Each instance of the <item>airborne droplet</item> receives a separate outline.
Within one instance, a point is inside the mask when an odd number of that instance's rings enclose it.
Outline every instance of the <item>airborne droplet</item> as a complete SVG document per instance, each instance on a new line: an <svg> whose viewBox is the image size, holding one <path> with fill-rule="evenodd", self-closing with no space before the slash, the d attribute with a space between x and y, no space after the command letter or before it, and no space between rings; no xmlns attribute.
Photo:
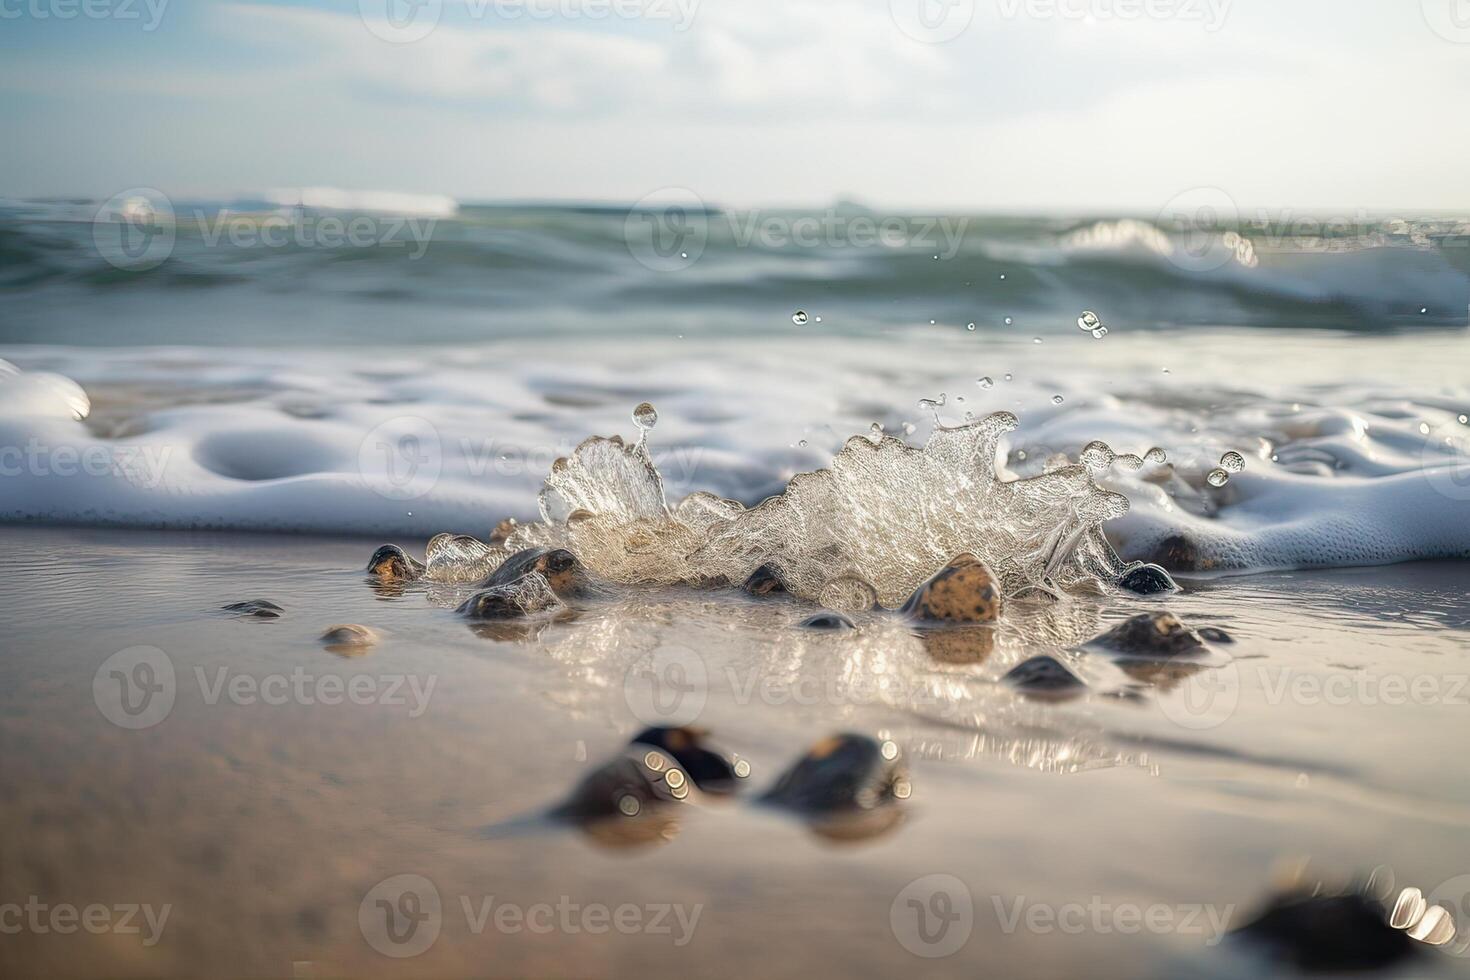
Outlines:
<svg viewBox="0 0 1470 980"><path fill-rule="evenodd" d="M1219 462L1221 468L1231 473L1241 473L1245 468L1245 462L1244 458L1240 453L1233 451L1228 451L1222 455Z"/></svg>
<svg viewBox="0 0 1470 980"><path fill-rule="evenodd" d="M802 310L798 310L793 313L791 318L794 324L799 325L804 325L808 320L808 316L806 312Z"/></svg>
<svg viewBox="0 0 1470 980"><path fill-rule="evenodd" d="M1206 479L1209 484L1214 487L1223 487L1229 481L1230 475L1225 469L1217 468L1209 472Z"/></svg>
<svg viewBox="0 0 1470 980"><path fill-rule="evenodd" d="M1101 326L1101 321L1099 317L1095 312L1089 310L1084 312L1077 318L1077 324L1080 330L1089 332L1094 330Z"/></svg>
<svg viewBox="0 0 1470 980"><path fill-rule="evenodd" d="M1064 402L1064 398L1061 394L1057 394L1052 397L1052 403L1059 405Z"/></svg>
<svg viewBox="0 0 1470 980"><path fill-rule="evenodd" d="M656 410L650 403L645 402L638 405L632 413L632 419L641 430L651 429L656 425L658 418Z"/></svg>
<svg viewBox="0 0 1470 980"><path fill-rule="evenodd" d="M1167 462L1167 456L1165 450L1159 447L1153 447L1146 452L1144 458L1147 462L1161 464Z"/></svg>
<svg viewBox="0 0 1470 980"><path fill-rule="evenodd" d="M977 384L984 389L989 389L993 387L994 383L993 379L989 376L985 376L977 379Z"/></svg>

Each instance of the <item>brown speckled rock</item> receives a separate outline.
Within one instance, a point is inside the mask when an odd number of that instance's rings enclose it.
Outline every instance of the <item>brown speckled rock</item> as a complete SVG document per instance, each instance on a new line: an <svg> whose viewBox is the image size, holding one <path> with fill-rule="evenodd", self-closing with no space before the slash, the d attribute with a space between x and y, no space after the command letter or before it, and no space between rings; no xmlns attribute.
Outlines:
<svg viewBox="0 0 1470 980"><path fill-rule="evenodd" d="M998 581L990 568L971 554L961 554L953 559L928 581L919 587L903 608L904 612L920 620L938 622L993 622L999 617L1002 603Z"/></svg>
<svg viewBox="0 0 1470 980"><path fill-rule="evenodd" d="M1137 657L1159 657L1166 658L1206 652L1208 648L1197 632L1184 625L1173 613L1158 612L1136 615L1087 642L1089 646L1095 646Z"/></svg>

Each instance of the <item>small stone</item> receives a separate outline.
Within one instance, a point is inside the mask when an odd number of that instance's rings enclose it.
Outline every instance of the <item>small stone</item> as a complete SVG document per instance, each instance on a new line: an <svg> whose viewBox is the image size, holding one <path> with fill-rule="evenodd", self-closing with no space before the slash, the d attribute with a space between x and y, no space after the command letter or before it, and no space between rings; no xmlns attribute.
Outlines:
<svg viewBox="0 0 1470 980"><path fill-rule="evenodd" d="M424 574L425 568L424 564L409 556L401 547L391 544L386 544L377 549L372 556L367 566L368 574L385 581L403 582L416 580Z"/></svg>
<svg viewBox="0 0 1470 980"><path fill-rule="evenodd" d="M369 627L355 624L339 624L327 628L320 638L329 650L335 653L350 655L363 653L378 643L380 636L378 632Z"/></svg>
<svg viewBox="0 0 1470 980"><path fill-rule="evenodd" d="M240 616L266 620L279 619L284 612L283 608L268 599L255 599L226 604L222 609Z"/></svg>
<svg viewBox="0 0 1470 980"><path fill-rule="evenodd" d="M842 631L855 629L856 627L853 621L845 615L839 612L824 610L801 621L799 626L808 629L830 631Z"/></svg>
<svg viewBox="0 0 1470 980"><path fill-rule="evenodd" d="M1044 654L1031 658L1018 665L1005 674L1003 679L1006 683L1024 693L1054 696L1068 694L1079 694L1086 689L1086 683L1056 658Z"/></svg>
<svg viewBox="0 0 1470 980"><path fill-rule="evenodd" d="M701 791L718 795L727 795L735 792L742 780L748 778L751 770L748 762L737 755L715 747L708 742L708 733L700 728L684 727L655 727L644 730L632 740L632 746L647 745L658 749L672 757Z"/></svg>
<svg viewBox="0 0 1470 980"><path fill-rule="evenodd" d="M1202 627L1197 630L1202 639L1212 643L1233 644L1235 641L1233 637L1223 629L1212 627Z"/></svg>
<svg viewBox="0 0 1470 980"><path fill-rule="evenodd" d="M683 802L691 793L683 771L673 758L652 746L634 745L623 754L599 766L583 778L566 800L552 811L553 816L567 819L582 820L616 817L632 817L658 806Z"/></svg>
<svg viewBox="0 0 1470 980"><path fill-rule="evenodd" d="M1163 567L1153 564L1141 564L1133 567L1119 578L1117 583L1120 588L1139 595L1167 594L1180 591L1179 587Z"/></svg>
<svg viewBox="0 0 1470 980"><path fill-rule="evenodd" d="M542 576L553 592L560 596L575 594L585 585L585 576L580 562L571 552L564 549L531 548L511 555L482 581L479 587L485 589L494 589L511 584L534 572Z"/></svg>
<svg viewBox="0 0 1470 980"><path fill-rule="evenodd" d="M784 593L786 589L775 568L772 564L766 563L755 569L748 577L742 585L742 589L750 594L762 596L779 593Z"/></svg>
<svg viewBox="0 0 1470 980"><path fill-rule="evenodd" d="M518 528L518 522L513 518L505 518L499 522L491 532L488 543L493 546L501 547Z"/></svg>
<svg viewBox="0 0 1470 980"><path fill-rule="evenodd" d="M896 743L886 739L880 741L863 735L841 734L822 739L791 766L762 798L763 802L809 814L826 814L872 810L909 797L911 791L906 768Z"/></svg>
<svg viewBox="0 0 1470 980"><path fill-rule="evenodd" d="M1002 604L998 582L993 572L975 556L967 553L956 557L930 579L918 588L902 609L904 613L921 620L939 622L992 622L999 617Z"/></svg>
<svg viewBox="0 0 1470 980"><path fill-rule="evenodd" d="M1320 894L1300 887L1273 896L1261 914L1231 934L1266 947L1281 962L1307 972L1341 972L1380 969L1399 964L1418 953L1418 944L1404 931L1391 925L1383 907L1376 899L1360 893Z"/></svg>
<svg viewBox="0 0 1470 980"><path fill-rule="evenodd" d="M1199 634L1187 627L1173 614L1166 612L1139 614L1090 640L1086 645L1102 647L1115 652L1137 657L1171 657L1204 652L1208 649Z"/></svg>
<svg viewBox="0 0 1470 980"><path fill-rule="evenodd" d="M458 612L473 619L488 620L527 617L538 613L559 611L566 608L543 575L531 571L519 579L477 593L458 607Z"/></svg>

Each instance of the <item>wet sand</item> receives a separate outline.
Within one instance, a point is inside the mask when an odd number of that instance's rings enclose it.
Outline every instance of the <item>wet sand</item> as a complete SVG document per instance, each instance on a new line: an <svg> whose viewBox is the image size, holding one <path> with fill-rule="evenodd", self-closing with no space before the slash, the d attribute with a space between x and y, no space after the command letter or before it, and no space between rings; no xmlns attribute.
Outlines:
<svg viewBox="0 0 1470 980"><path fill-rule="evenodd" d="M0 972L6 975L453 976L1095 976L1260 975L1260 962L1216 936L1209 917L1238 926L1263 898L1281 861L1310 856L1313 872L1336 878L1382 866L1426 893L1470 871L1470 789L1460 751L1470 704L1470 609L1464 564L1447 563L1191 580L1180 597L1099 604L1080 599L1013 617L995 633L950 633L926 641L890 616L858 616L858 631L823 635L794 628L811 606L721 592L629 590L536 630L476 631L451 609L451 595L370 587L360 570L377 541L7 527L0 532L14 571L0 608L0 906L43 904L42 923L0 936ZM752 764L747 799L682 807L665 838L632 848L553 826L488 836L483 829L542 811L650 720L644 678L674 663L697 670L679 707ZM817 738L839 730L886 734L909 756L914 790L901 823L873 839L836 841L748 801ZM1026 701L996 681L1034 653L1060 653L1130 614L1159 608L1236 637L1209 666L1172 670L1090 654L1070 658L1092 693L1069 703ZM157 648L173 671L172 706L158 718L127 714L104 661L135 646ZM380 898L406 913L400 874L430 881L441 908L396 955L369 923ZM88 906L169 908L160 931L53 930L48 910ZM909 897L937 916L954 908L933 898L952 885L970 895L971 919L925 930L910 917ZM335 623L362 623L383 637L351 658L324 648L319 635ZM1413 975L1465 975L1470 959L1435 952ZM220 606L261 597L282 606L277 620L231 615ZM1131 908L1169 910L1170 928L1126 928ZM131 680L165 681L133 671L144 654L112 662ZM1046 918L1079 906L1085 926Z"/></svg>

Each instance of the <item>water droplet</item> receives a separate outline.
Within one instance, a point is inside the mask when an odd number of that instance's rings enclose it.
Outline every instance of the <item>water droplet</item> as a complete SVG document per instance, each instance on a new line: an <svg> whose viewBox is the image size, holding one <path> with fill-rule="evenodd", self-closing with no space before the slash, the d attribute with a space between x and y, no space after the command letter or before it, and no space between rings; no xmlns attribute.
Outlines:
<svg viewBox="0 0 1470 980"><path fill-rule="evenodd" d="M1078 328L1084 331L1089 332L1094 330L1102 324L1099 316L1094 312L1089 310L1083 312L1077 319Z"/></svg>
<svg viewBox="0 0 1470 980"><path fill-rule="evenodd" d="M1245 468L1245 459L1240 453L1233 451L1228 451L1221 456L1219 463L1221 468L1231 473L1241 473Z"/></svg>
<svg viewBox="0 0 1470 980"><path fill-rule="evenodd" d="M1000 273L1002 274L999 274L999 279L1001 280L1005 280L1008 276L1004 273Z"/></svg>
<svg viewBox="0 0 1470 980"><path fill-rule="evenodd" d="M1052 403L1059 405L1064 402L1064 398L1061 394L1057 394L1052 397Z"/></svg>
<svg viewBox="0 0 1470 980"><path fill-rule="evenodd" d="M902 430L905 435L912 435L916 430L915 424L908 422L904 422L902 425Z"/></svg>
<svg viewBox="0 0 1470 980"><path fill-rule="evenodd" d="M807 440L802 439L798 441L798 446L804 448L808 445Z"/></svg>
<svg viewBox="0 0 1470 980"><path fill-rule="evenodd" d="M683 258L687 259L688 257L688 253L686 252L681 252L681 258Z"/></svg>
<svg viewBox="0 0 1470 980"><path fill-rule="evenodd" d="M1462 424L1470 424L1470 417L1465 414L1460 414L1458 417L1458 421Z"/></svg>
<svg viewBox="0 0 1470 980"><path fill-rule="evenodd" d="M1042 343L1042 338L1038 337L1033 337L1033 343L1038 345Z"/></svg>
<svg viewBox="0 0 1470 980"><path fill-rule="evenodd" d="M638 814L640 810L640 803L636 798L630 795L625 795L620 798L618 804L619 808L622 813L630 817Z"/></svg>
<svg viewBox="0 0 1470 980"><path fill-rule="evenodd" d="M1420 311L1419 311L1421 315L1426 314L1427 314L1427 307L1421 307Z"/></svg>
<svg viewBox="0 0 1470 980"><path fill-rule="evenodd" d="M976 323L972 322L968 322L966 326L967 330L972 332L976 330Z"/></svg>
<svg viewBox="0 0 1470 980"><path fill-rule="evenodd" d="M1005 325L1012 325L1014 321L1012 317L1006 316L1004 320Z"/></svg>
<svg viewBox="0 0 1470 980"><path fill-rule="evenodd" d="M1023 461L1027 458L1027 453L1023 450L1017 450L1016 455L1018 460Z"/></svg>
<svg viewBox="0 0 1470 980"><path fill-rule="evenodd" d="M818 316L814 317L814 321L817 323L821 323L822 322L822 318L819 314Z"/></svg>
<svg viewBox="0 0 1470 980"><path fill-rule="evenodd" d="M879 422L873 422L870 428L869 438L876 443L881 443L884 434L883 427Z"/></svg>
<svg viewBox="0 0 1470 980"><path fill-rule="evenodd" d="M650 403L645 402L638 405L632 413L632 419L641 430L651 429L656 425L658 418L656 410Z"/></svg>
<svg viewBox="0 0 1470 980"><path fill-rule="evenodd" d="M1006 373L1003 375L1003 379L1008 382L1014 379L1012 373Z"/></svg>
<svg viewBox="0 0 1470 980"><path fill-rule="evenodd" d="M993 379L988 376L977 379L977 384L984 389L989 389L993 387L994 383Z"/></svg>
<svg viewBox="0 0 1470 980"><path fill-rule="evenodd" d="M802 325L806 324L808 320L808 316L806 312L802 310L798 310L793 313L791 318L794 324L798 325Z"/></svg>
<svg viewBox="0 0 1470 980"><path fill-rule="evenodd" d="M1144 459L1148 462L1157 464L1161 464L1167 462L1167 456L1165 450L1160 447L1152 447L1145 454Z"/></svg>
<svg viewBox="0 0 1470 980"><path fill-rule="evenodd" d="M1230 475L1227 471L1221 468L1217 468L1210 471L1206 478L1207 482L1214 487L1223 487L1229 481Z"/></svg>
<svg viewBox="0 0 1470 980"><path fill-rule="evenodd" d="M956 395L956 403L962 403L966 400L963 395Z"/></svg>
<svg viewBox="0 0 1470 980"><path fill-rule="evenodd" d="M1090 332L1094 339L1101 339L1109 333L1107 326L1100 326Z"/></svg>
<svg viewBox="0 0 1470 980"><path fill-rule="evenodd" d="M1171 374L1169 367L1162 367L1161 370L1163 374Z"/></svg>
<svg viewBox="0 0 1470 980"><path fill-rule="evenodd" d="M929 323L930 325L934 325L936 324L936 320L930 318Z"/></svg>

